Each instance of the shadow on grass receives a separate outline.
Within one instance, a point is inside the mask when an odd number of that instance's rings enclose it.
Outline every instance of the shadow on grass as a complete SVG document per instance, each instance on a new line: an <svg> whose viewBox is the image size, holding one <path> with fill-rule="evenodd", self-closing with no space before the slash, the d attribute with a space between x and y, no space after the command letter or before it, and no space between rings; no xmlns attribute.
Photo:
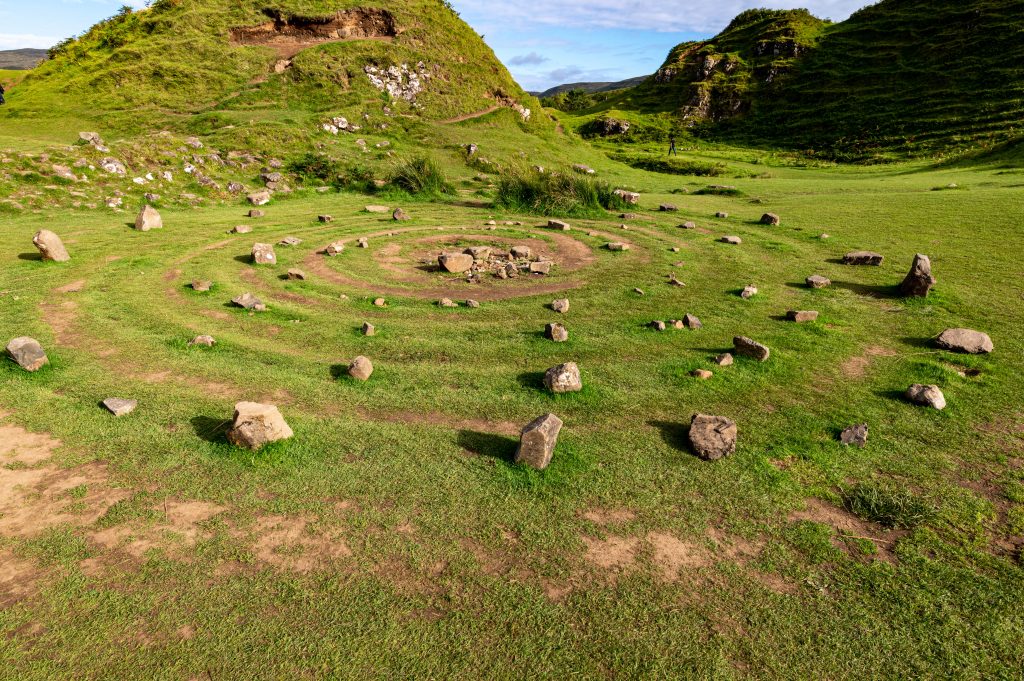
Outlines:
<svg viewBox="0 0 1024 681"><path fill-rule="evenodd" d="M347 364L335 364L330 367L330 374L332 378L339 380L349 378L348 370L350 366Z"/></svg>
<svg viewBox="0 0 1024 681"><path fill-rule="evenodd" d="M506 436L469 430L460 430L458 433L457 442L460 447L476 455L494 458L512 464L519 444L517 440Z"/></svg>
<svg viewBox="0 0 1024 681"><path fill-rule="evenodd" d="M689 425L680 423L659 421L649 421L648 425L658 429L664 442L674 449L688 453L692 453L689 441Z"/></svg>
<svg viewBox="0 0 1024 681"><path fill-rule="evenodd" d="M247 254L245 255L239 255L234 257L235 261L245 264L253 264L252 259L252 254Z"/></svg>
<svg viewBox="0 0 1024 681"><path fill-rule="evenodd" d="M898 285L874 285L840 281L833 281L833 286L841 289L850 291L858 295L866 296L876 298L887 299L902 298Z"/></svg>
<svg viewBox="0 0 1024 681"><path fill-rule="evenodd" d="M42 255L36 251L31 253L22 253L17 256L18 260L31 261L42 261Z"/></svg>
<svg viewBox="0 0 1024 681"><path fill-rule="evenodd" d="M232 419L225 419L206 416L197 416L190 421L197 436L204 441L216 444L228 444L227 435L232 423Z"/></svg>
<svg viewBox="0 0 1024 681"><path fill-rule="evenodd" d="M885 399L893 400L902 403L908 403L906 395L906 390L897 390L891 389L889 390L880 390L875 392L876 396Z"/></svg>
<svg viewBox="0 0 1024 681"><path fill-rule="evenodd" d="M545 391L544 380L545 372L526 372L521 374L517 378L517 380L522 387L539 391Z"/></svg>

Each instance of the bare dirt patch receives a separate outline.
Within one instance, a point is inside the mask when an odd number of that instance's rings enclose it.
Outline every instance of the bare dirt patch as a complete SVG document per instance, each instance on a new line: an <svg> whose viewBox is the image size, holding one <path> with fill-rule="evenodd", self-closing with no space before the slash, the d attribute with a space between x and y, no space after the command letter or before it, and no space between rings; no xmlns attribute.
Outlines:
<svg viewBox="0 0 1024 681"><path fill-rule="evenodd" d="M394 17L389 11L373 8L355 8L324 17L305 17L285 14L275 9L264 10L270 21L256 26L236 28L231 31L231 42L237 46L261 46L273 48L282 59L287 59L310 47L325 43L372 39L392 39L400 32Z"/></svg>
<svg viewBox="0 0 1024 681"><path fill-rule="evenodd" d="M711 553L700 544L683 541L668 533L660 532L651 532L645 537L653 549L653 560L655 564L661 571L663 578L668 581L675 581L682 569L690 569L706 567L712 564L714 559Z"/></svg>
<svg viewBox="0 0 1024 681"><path fill-rule="evenodd" d="M874 359L880 357L893 357L898 354L892 349L879 346L871 346L866 349L862 355L851 358L842 364L842 371L845 376L849 378L862 378L866 375L869 368Z"/></svg>
<svg viewBox="0 0 1024 681"><path fill-rule="evenodd" d="M833 539L834 545L850 555L854 555L846 541L852 539L870 540L875 546L877 551L876 558L895 564L896 560L893 548L897 540L906 535L907 531L888 530L877 524L863 520L845 509L838 507L816 498L809 498L807 502L807 509L790 513L789 521L809 521L825 525L834 529L838 536Z"/></svg>
<svg viewBox="0 0 1024 681"><path fill-rule="evenodd" d="M265 516L256 521L254 553L259 561L283 570L302 573L323 569L354 554L342 538L318 526L315 520L307 517Z"/></svg>
<svg viewBox="0 0 1024 681"><path fill-rule="evenodd" d="M7 607L36 593L40 583L45 577L45 572L41 570L31 561L17 557L9 550L0 547L0 608Z"/></svg>
<svg viewBox="0 0 1024 681"><path fill-rule="evenodd" d="M56 287L55 292L65 294L82 292L86 285L86 280L78 280L57 288Z"/></svg>
<svg viewBox="0 0 1024 681"><path fill-rule="evenodd" d="M582 540L586 548L585 559L596 567L614 573L622 573L628 571L635 565L638 553L641 546L641 540L637 537L628 537L610 536L605 540L584 536Z"/></svg>
<svg viewBox="0 0 1024 681"><path fill-rule="evenodd" d="M582 517L587 520L596 524L605 526L610 525L620 525L630 522L636 518L636 514L628 509L620 508L593 508L583 513Z"/></svg>

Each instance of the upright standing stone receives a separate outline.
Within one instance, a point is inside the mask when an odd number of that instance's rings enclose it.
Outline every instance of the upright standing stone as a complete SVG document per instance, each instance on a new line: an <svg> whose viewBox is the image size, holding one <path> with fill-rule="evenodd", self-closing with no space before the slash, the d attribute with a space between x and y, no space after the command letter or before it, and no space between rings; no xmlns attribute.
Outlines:
<svg viewBox="0 0 1024 681"><path fill-rule="evenodd" d="M48 363L48 359L41 345L35 339L28 337L19 337L10 341L6 348L7 355L23 369L30 372L35 372Z"/></svg>
<svg viewBox="0 0 1024 681"><path fill-rule="evenodd" d="M728 418L701 414L695 414L692 419L689 434L689 440L696 454L702 458L709 461L719 460L734 453L736 448L738 429L736 424Z"/></svg>
<svg viewBox="0 0 1024 681"><path fill-rule="evenodd" d="M40 230L33 238L33 243L40 253L44 261L65 262L70 260L70 256L61 240L54 232L47 230Z"/></svg>
<svg viewBox="0 0 1024 681"><path fill-rule="evenodd" d="M276 406L249 402L239 402L235 407L233 426L228 433L228 440L234 445L256 450L269 443L293 437L294 433L285 421Z"/></svg>
<svg viewBox="0 0 1024 681"><path fill-rule="evenodd" d="M148 231L152 229L158 229L163 227L162 219L158 211L147 203L140 211L136 219L134 226L136 230L143 231Z"/></svg>
<svg viewBox="0 0 1024 681"><path fill-rule="evenodd" d="M909 297L927 297L937 281L932 274L932 269L930 259L927 255L916 254L910 270L900 288L902 295Z"/></svg>
<svg viewBox="0 0 1024 681"><path fill-rule="evenodd" d="M563 421L551 413L542 416L527 425L522 431L520 444L514 459L517 464L524 464L541 471L548 467L552 459L560 431L563 426Z"/></svg>

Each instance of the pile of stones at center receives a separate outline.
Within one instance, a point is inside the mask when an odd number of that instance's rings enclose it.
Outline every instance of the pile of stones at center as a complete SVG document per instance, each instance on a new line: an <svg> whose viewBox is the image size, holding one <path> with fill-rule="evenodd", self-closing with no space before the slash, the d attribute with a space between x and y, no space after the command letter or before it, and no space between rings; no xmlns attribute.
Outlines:
<svg viewBox="0 0 1024 681"><path fill-rule="evenodd" d="M490 246L476 246L467 248L460 252L445 252L438 255L437 262L442 271L457 274L468 274L470 279L478 279L486 274L501 279L508 279L531 274L548 274L553 264L533 253L528 246L514 246L508 251L503 251Z"/></svg>

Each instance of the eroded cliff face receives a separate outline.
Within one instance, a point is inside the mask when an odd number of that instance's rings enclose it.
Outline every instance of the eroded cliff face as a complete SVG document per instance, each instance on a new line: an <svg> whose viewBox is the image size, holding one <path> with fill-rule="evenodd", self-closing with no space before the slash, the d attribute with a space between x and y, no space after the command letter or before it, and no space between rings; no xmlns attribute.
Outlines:
<svg viewBox="0 0 1024 681"><path fill-rule="evenodd" d="M282 58L288 58L307 48L323 43L371 39L391 39L398 35L399 30L395 17L386 10L375 8L354 8L326 17L312 17L290 16L275 10L264 10L270 21L258 25L232 29L231 34L232 42L237 45L254 45L274 48Z"/></svg>

